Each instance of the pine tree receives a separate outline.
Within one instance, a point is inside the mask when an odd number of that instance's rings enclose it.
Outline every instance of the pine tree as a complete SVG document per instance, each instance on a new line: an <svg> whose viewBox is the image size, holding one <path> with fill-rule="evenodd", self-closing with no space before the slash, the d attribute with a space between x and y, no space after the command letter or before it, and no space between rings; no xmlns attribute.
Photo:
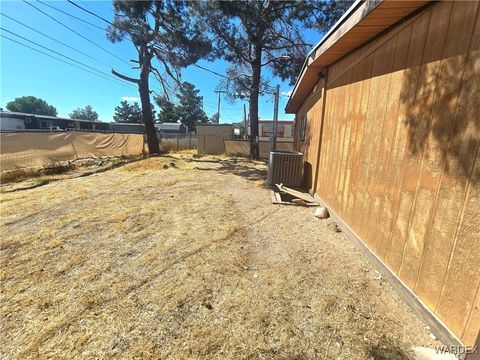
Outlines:
<svg viewBox="0 0 480 360"><path fill-rule="evenodd" d="M199 95L199 90L192 84L188 82L184 82L180 88L180 91L177 96L179 103L177 107L177 113L180 117L180 121L187 127L189 131L195 131L197 122L201 123L205 123L209 120L203 109L203 97Z"/></svg>
<svg viewBox="0 0 480 360"><path fill-rule="evenodd" d="M131 105L125 100L120 103L120 105L115 107L115 113L113 117L115 122L124 123L141 123L141 109L137 102L135 102Z"/></svg>
<svg viewBox="0 0 480 360"><path fill-rule="evenodd" d="M6 106L7 109L13 112L20 112L32 114L53 116L57 116L57 111L55 107L49 104L43 99L32 96L24 96L16 98L12 101L8 102Z"/></svg>
<svg viewBox="0 0 480 360"><path fill-rule="evenodd" d="M169 82L180 83L180 69L194 63L200 58L208 55L211 50L211 44L205 37L198 24L189 12L190 3L182 1L169 0L159 1L128 1L114 0L113 5L115 13L113 21L107 32L111 42L119 42L125 40L132 41L138 53L138 59L132 61L140 71L139 78L129 77L112 70L113 74L124 80L129 81L138 85L142 108L142 121L145 125L148 147L151 154L159 153L159 146L155 128L150 98L149 78L151 73L157 77L166 95L169 91Z"/></svg>
<svg viewBox="0 0 480 360"><path fill-rule="evenodd" d="M177 109L174 103L169 100L164 96L157 96L155 100L160 109L158 113L158 122L162 123L171 122L176 122L179 120L179 116L177 112Z"/></svg>
<svg viewBox="0 0 480 360"><path fill-rule="evenodd" d="M72 119L77 119L93 121L98 121L98 112L94 111L91 105L88 105L83 108L78 108L72 111L73 112L68 115Z"/></svg>
<svg viewBox="0 0 480 360"><path fill-rule="evenodd" d="M268 91L268 85L262 78L262 68L269 67L273 74L293 83L299 73L308 51L313 45L306 42L302 34L302 30L307 27L322 31L330 28L350 5L353 1L279 1L247 0L245 1L216 1L196 2L195 7L198 17L202 19L212 36L215 53L231 63L228 73L229 77L228 88L232 90L232 97L249 97L250 128L251 134L251 157L257 160L259 156L258 131L258 99L262 92Z"/></svg>

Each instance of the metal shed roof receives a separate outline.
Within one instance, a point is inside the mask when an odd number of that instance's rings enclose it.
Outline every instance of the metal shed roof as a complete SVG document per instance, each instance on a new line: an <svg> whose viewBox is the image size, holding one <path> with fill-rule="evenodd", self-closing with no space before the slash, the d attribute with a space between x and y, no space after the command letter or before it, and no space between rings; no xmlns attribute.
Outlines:
<svg viewBox="0 0 480 360"><path fill-rule="evenodd" d="M156 124L155 126L160 129L163 130L177 130L181 129L184 125L181 123L170 122L166 122L164 123Z"/></svg>
<svg viewBox="0 0 480 360"><path fill-rule="evenodd" d="M95 120L76 119L68 118L53 116L34 114L27 113L8 111L0 111L0 117L14 116L29 117L33 117L45 119L59 120L76 121L80 122L97 123L108 123L99 120L93 121Z"/></svg>

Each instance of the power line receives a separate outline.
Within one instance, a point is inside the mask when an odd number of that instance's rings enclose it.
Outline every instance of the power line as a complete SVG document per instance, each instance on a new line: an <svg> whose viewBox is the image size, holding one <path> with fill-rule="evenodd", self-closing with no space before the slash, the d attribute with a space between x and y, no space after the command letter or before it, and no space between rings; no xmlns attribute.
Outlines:
<svg viewBox="0 0 480 360"><path fill-rule="evenodd" d="M235 101L234 103L226 103L230 105L222 105L222 108L230 109L235 110L237 110L237 106ZM204 105L208 105L212 107L217 107L218 104L213 102L203 100Z"/></svg>
<svg viewBox="0 0 480 360"><path fill-rule="evenodd" d="M96 58L86 53L59 40L54 38L49 35L42 32L10 16L0 12L0 16L1 15L27 28L58 43L87 57L110 68L112 67L112 65ZM126 83L118 82L124 84Z"/></svg>
<svg viewBox="0 0 480 360"><path fill-rule="evenodd" d="M53 6L49 4L39 0L35 0L38 2L55 10L65 14L74 18L89 25L94 27L103 31L105 31L108 29L103 28L81 18L71 14L67 12ZM130 36L126 36L127 39L133 42L133 41ZM74 4L74 5L78 6L75 4Z"/></svg>
<svg viewBox="0 0 480 360"><path fill-rule="evenodd" d="M100 77L106 80L113 81L115 81L112 79L107 77L96 73L87 69L83 68L79 66L66 61L62 59L47 53L35 48L28 45L20 42L2 34L0 34L0 37L7 39L13 42L18 44L35 51L64 63L74 67L92 74L93 75ZM118 84L132 88L125 83L118 83Z"/></svg>
<svg viewBox="0 0 480 360"><path fill-rule="evenodd" d="M204 102L203 106L208 109L213 110L217 110L218 106L218 103L214 105L211 103L206 103ZM222 107L222 111L231 112L236 112L240 111L240 109L233 107L225 107L223 104Z"/></svg>
<svg viewBox="0 0 480 360"><path fill-rule="evenodd" d="M0 27L0 29L4 31L22 39L23 40L33 44L39 47L54 53L69 60L74 62L100 74L110 76L110 75L88 65L74 59L61 53L56 51L49 48L22 36L18 35L13 32L6 29L2 27ZM120 84L127 85L124 83L119 81L115 78L112 77L110 80Z"/></svg>
<svg viewBox="0 0 480 360"><path fill-rule="evenodd" d="M81 6L73 1L69 0L67 0L68 2L76 7L89 14L105 22L110 25L114 25L110 21L92 11ZM211 73L215 75L223 78L228 79L229 78L225 75L209 69L195 63L193 65L203 70ZM85 20L78 18L80 20L86 22ZM42 1L38 0L37 0L38 2L43 3ZM74 16L65 12L67 15ZM57 10L61 11L62 10L56 9Z"/></svg>
<svg viewBox="0 0 480 360"><path fill-rule="evenodd" d="M89 6L88 1L89 0L85 0L84 2L83 0L83 6L90 10L90 11L94 12L95 10L91 7ZM113 10L112 8L109 9Z"/></svg>
<svg viewBox="0 0 480 360"><path fill-rule="evenodd" d="M81 18L71 14L58 8L54 6L39 0L36 1L38 2L57 11L76 19L87 24L103 31L107 30L106 29L99 26Z"/></svg>
<svg viewBox="0 0 480 360"><path fill-rule="evenodd" d="M228 79L228 77L227 76L214 71L199 65L195 63L193 65L199 68L216 75L220 77Z"/></svg>
<svg viewBox="0 0 480 360"><path fill-rule="evenodd" d="M85 12L105 22L110 25L114 25L110 21L90 10L85 8L70 0L66 0L71 4ZM131 64L125 61L114 54L94 43L80 34L50 16L34 6L23 0L23 1L32 6L39 11L48 16L53 20L57 22L66 27L77 34L77 35L81 36L98 47L99 47L126 63L130 66ZM83 22L100 29L106 30L102 28L85 20L68 13L51 5L45 3L39 0L36 0L40 3L44 5L54 9ZM196 67L220 77L227 79L229 79L228 76L194 63L193 65Z"/></svg>
<svg viewBox="0 0 480 360"><path fill-rule="evenodd" d="M68 59L69 60L79 64L99 73L104 74L101 70L96 69L88 65L74 59L61 53L51 49L38 43L27 38L17 34L2 27L0 27L0 29L4 31L22 39L23 40L31 43L42 48L52 52L60 56Z"/></svg>
<svg viewBox="0 0 480 360"><path fill-rule="evenodd" d="M113 25L111 22L100 16L94 12L84 8L73 1L69 0L67 0L69 3L86 12L94 16L111 25ZM209 69L195 63L193 65L203 70L211 73L215 75L223 78L228 79L229 78L225 75Z"/></svg>
<svg viewBox="0 0 480 360"><path fill-rule="evenodd" d="M100 60L92 56L73 47L46 34L30 26L25 24L20 21L13 18L5 14L1 13L0 14L1 15L17 23L50 39L81 54L91 59L109 67L111 67L111 65Z"/></svg>
<svg viewBox="0 0 480 360"><path fill-rule="evenodd" d="M47 13L40 9L34 5L24 0L22 1L26 3L26 4L34 8L38 11L51 19L69 30L86 40L95 46L99 48L113 56L123 62L129 66L131 66L132 65L120 57L101 46L92 41L75 30L71 28Z"/></svg>
<svg viewBox="0 0 480 360"><path fill-rule="evenodd" d="M83 7L72 1L69 1L70 3L83 11L87 12L88 14L92 15L113 26L113 23L102 17L97 14L91 10L83 8ZM133 43L135 44L132 39L129 35L124 36ZM81 19L81 20L86 22L85 20ZM42 1L38 0L36 0L40 2ZM105 30L104 28L103 30Z"/></svg>
<svg viewBox="0 0 480 360"><path fill-rule="evenodd" d="M94 12L87 9L70 0L67 0L69 3L82 10L92 15L109 24L109 25L113 25L110 21L102 17Z"/></svg>

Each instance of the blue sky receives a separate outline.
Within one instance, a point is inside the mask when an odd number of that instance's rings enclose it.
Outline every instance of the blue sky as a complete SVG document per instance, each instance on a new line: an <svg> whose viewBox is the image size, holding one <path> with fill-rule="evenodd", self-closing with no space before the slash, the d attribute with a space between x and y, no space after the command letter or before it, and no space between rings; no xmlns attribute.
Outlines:
<svg viewBox="0 0 480 360"><path fill-rule="evenodd" d="M67 116L75 108L90 105L99 113L100 121L111 121L115 106L125 99L132 101L138 97L138 91L130 84L115 80L110 81L56 60L1 37L0 48L1 57L0 70L0 107L5 108L6 103L16 97L31 95L42 98L57 108L58 116ZM107 39L104 32L35 1L31 3L105 49L105 51L65 28L27 4L20 1L1 1L0 5L2 13L73 47L98 60L94 60L62 45L27 28L4 16L0 16L0 23L2 28L54 50L101 71L108 79L112 67L118 71L134 77L138 76L137 70L133 70L121 60L136 59L136 50L128 41L114 45ZM182 80L191 82L197 87L204 98L204 108L208 116L216 114L218 98L214 91L221 78L191 65L182 71ZM228 123L240 121L243 115L243 101L229 102L222 97L221 106L221 123ZM106 24L65 1L55 1L48 4L102 27ZM111 1L80 1L79 4L110 20L114 17ZM283 113L288 97L284 95L293 88L278 78L269 77L272 86L279 84L281 90L279 119L293 119L292 115ZM273 96L265 96L259 100L259 115L261 119L270 119L273 115ZM228 64L224 61L218 60L213 62L200 61L199 64L220 73L225 73ZM48 53L50 52L5 31L0 31L3 35ZM322 34L309 30L305 35L312 44L318 42ZM159 84L152 79L151 86L159 92ZM265 71L267 78L269 73Z"/></svg>

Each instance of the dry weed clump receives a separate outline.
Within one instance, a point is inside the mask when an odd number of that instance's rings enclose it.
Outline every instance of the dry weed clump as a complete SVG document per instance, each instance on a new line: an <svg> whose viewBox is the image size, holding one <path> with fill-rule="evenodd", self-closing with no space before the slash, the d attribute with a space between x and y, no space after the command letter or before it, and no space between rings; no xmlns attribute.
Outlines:
<svg viewBox="0 0 480 360"><path fill-rule="evenodd" d="M24 358L65 358L240 359L369 359L377 352L409 355L410 344L425 344L428 338L422 326L387 289L362 270L367 265L340 235L307 220L309 209L274 208L259 179L265 171L265 165L237 159L220 159L216 162L196 162L191 155L180 153L134 162L104 173L56 182L34 189L2 194L0 298L2 329L0 355L3 359Z"/></svg>

